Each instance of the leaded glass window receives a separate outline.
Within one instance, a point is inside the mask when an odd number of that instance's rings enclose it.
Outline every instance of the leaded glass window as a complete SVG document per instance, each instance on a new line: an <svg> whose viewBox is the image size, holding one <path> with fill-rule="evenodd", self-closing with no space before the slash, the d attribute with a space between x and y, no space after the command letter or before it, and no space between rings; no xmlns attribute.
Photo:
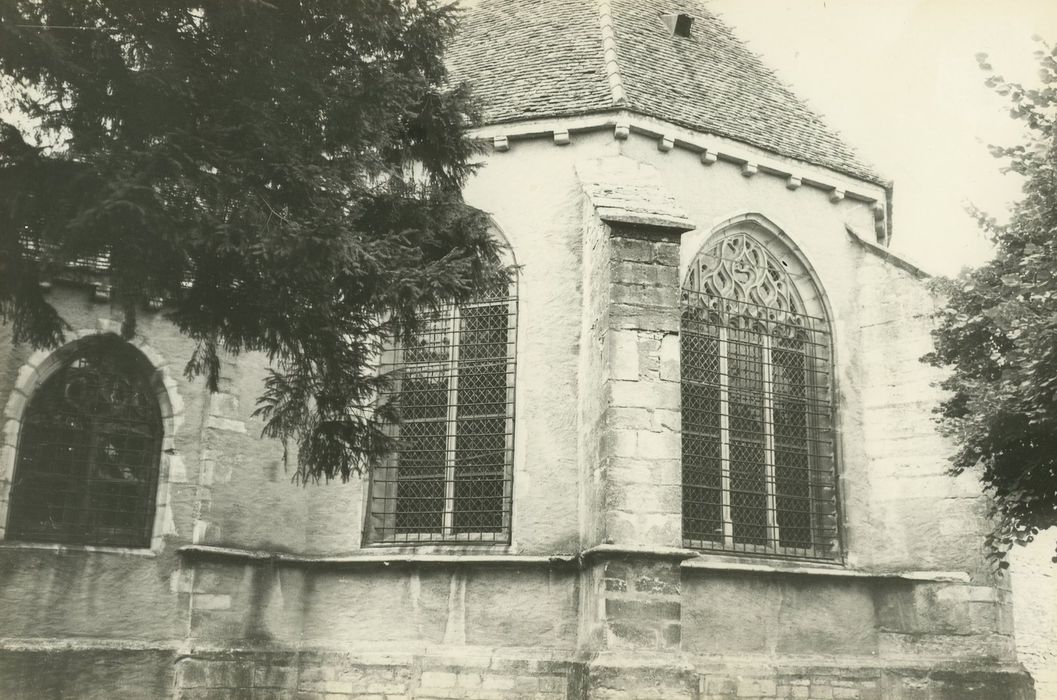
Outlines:
<svg viewBox="0 0 1057 700"><path fill-rule="evenodd" d="M156 395L150 386L144 360L130 346L118 340L103 339L87 342L35 390L25 411L19 439L7 531L8 539L90 545L148 547L152 535L162 434L160 413Z"/></svg>
<svg viewBox="0 0 1057 700"><path fill-rule="evenodd" d="M683 497L683 544L700 549L825 559L838 557L834 451L832 421L832 369L829 325L813 284L791 255L781 258L749 233L744 231L725 234L692 262L682 292L681 349ZM804 298L811 302L818 315L810 315Z"/></svg>
<svg viewBox="0 0 1057 700"><path fill-rule="evenodd" d="M394 429L398 448L385 464L372 471L368 542L460 542L501 543L509 541L512 488L516 299L505 295L489 295L458 307L450 307L432 315L420 333L408 345L395 345L385 353L382 371L393 373L391 391L379 400L396 402L402 418Z"/></svg>

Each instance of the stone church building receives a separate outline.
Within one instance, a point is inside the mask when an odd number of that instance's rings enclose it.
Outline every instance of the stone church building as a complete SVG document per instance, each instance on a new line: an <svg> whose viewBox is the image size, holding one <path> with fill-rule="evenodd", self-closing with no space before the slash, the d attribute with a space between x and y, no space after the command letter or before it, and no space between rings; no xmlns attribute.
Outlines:
<svg viewBox="0 0 1057 700"><path fill-rule="evenodd" d="M950 445L933 428L936 372L917 360L929 347L931 298L921 271L889 251L893 188L784 87L704 5L692 0L481 0L470 7L449 58L455 78L471 81L485 111L483 165L465 191L469 203L489 213L520 272L509 292L441 313L415 343L385 352L404 410L399 452L367 479L304 489L291 483L278 443L260 439L261 423L251 416L264 374L263 359L247 355L225 362L219 394L181 375L192 346L155 310L142 318L135 342L121 342L105 274L88 260L51 284L49 298L75 330L66 346L47 353L14 346L0 327L0 698L546 698L1009 700L1034 698L1031 679L1016 660L1009 578L995 578L985 558L986 506L975 478L945 475Z"/></svg>

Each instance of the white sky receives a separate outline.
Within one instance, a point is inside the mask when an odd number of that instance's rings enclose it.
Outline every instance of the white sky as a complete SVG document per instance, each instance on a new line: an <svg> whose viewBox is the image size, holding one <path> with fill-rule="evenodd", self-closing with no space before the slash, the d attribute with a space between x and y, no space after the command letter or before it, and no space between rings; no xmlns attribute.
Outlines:
<svg viewBox="0 0 1057 700"><path fill-rule="evenodd" d="M895 181L893 248L934 273L955 273L961 265L977 263L987 258L989 247L964 209L971 202L1003 220L1009 202L1018 199L1020 186L1015 176L1000 174L1001 162L991 157L985 145L1016 143L1024 129L1008 117L1006 102L983 84L986 74L976 66L975 53L986 52L998 73L1033 85L1036 78L1033 33L1052 43L1057 40L1057 0L711 0L710 4L786 82L886 176Z"/></svg>

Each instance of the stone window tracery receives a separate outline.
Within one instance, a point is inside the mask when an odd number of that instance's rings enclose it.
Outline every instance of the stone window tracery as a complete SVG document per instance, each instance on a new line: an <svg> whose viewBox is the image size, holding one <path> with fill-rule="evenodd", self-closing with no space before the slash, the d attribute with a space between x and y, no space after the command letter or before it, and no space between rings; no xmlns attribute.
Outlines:
<svg viewBox="0 0 1057 700"><path fill-rule="evenodd" d="M818 300L810 280L791 255L779 257L744 226L725 233L692 261L682 292L681 347L682 382L683 544L700 549L822 559L838 557L832 409L832 369L829 324L820 303L812 316L801 292L811 290L810 300Z"/></svg>
<svg viewBox="0 0 1057 700"><path fill-rule="evenodd" d="M116 338L87 341L32 393L22 419L6 532L6 539L67 544L148 547L152 537L162 438L162 422L157 398L136 350Z"/></svg>

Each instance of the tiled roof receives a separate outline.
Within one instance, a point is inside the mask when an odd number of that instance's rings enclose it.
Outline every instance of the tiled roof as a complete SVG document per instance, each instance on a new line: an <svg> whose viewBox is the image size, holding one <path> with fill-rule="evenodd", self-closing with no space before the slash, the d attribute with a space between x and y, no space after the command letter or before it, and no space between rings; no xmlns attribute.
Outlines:
<svg viewBox="0 0 1057 700"><path fill-rule="evenodd" d="M466 8L460 31L449 50L448 59L453 79L470 81L484 112L488 124L625 109L667 121L701 132L719 135L883 185L885 181L802 102L699 0L481 0ZM615 97L607 77L601 18L608 9L623 95ZM689 38L672 36L660 15L681 12L696 17Z"/></svg>

